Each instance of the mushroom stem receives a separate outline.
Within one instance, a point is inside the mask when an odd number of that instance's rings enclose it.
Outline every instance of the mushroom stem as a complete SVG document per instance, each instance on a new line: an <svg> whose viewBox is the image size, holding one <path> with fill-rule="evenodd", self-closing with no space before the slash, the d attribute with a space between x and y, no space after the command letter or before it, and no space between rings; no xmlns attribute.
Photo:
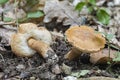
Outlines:
<svg viewBox="0 0 120 80"><path fill-rule="evenodd" d="M43 56L44 58L48 56L47 54L46 56L46 53L48 49L48 45L41 41L40 41L33 39L29 39L28 41L28 45L33 49L35 50Z"/></svg>
<svg viewBox="0 0 120 80"><path fill-rule="evenodd" d="M74 58L79 56L81 53L80 51L73 47L72 50L69 51L65 56L66 59L70 60L74 59Z"/></svg>
<svg viewBox="0 0 120 80"><path fill-rule="evenodd" d="M50 46L42 41L40 41L33 39L29 39L28 41L28 45L33 49L37 51L37 52L43 56L43 59L44 57L47 61L51 62L52 61L53 63L54 60L58 61L58 58L54 51L50 48Z"/></svg>

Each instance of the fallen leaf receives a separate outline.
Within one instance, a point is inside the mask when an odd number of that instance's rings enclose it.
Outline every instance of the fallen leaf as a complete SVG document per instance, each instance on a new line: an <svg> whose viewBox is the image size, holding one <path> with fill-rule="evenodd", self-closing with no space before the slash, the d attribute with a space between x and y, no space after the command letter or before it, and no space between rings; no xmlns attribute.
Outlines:
<svg viewBox="0 0 120 80"><path fill-rule="evenodd" d="M113 61L118 62L120 62L120 52L117 52L116 54L116 58L113 59Z"/></svg>
<svg viewBox="0 0 120 80"><path fill-rule="evenodd" d="M80 75L81 76L85 76L88 72L89 74L89 70L81 70Z"/></svg>
<svg viewBox="0 0 120 80"><path fill-rule="evenodd" d="M101 77L95 77L83 78L77 79L80 80L120 80L116 78L105 77L99 76Z"/></svg>
<svg viewBox="0 0 120 80"><path fill-rule="evenodd" d="M78 14L77 10L76 12L74 6L73 6L68 2L70 1L64 1L52 0L48 0L48 2L47 0L44 8L44 12L46 16L45 15L44 21L45 23L49 23L50 22L55 18L57 18L56 22L57 20L58 24L59 22L63 22L63 25L67 25L76 24L80 25L84 23L83 17L79 17Z"/></svg>
<svg viewBox="0 0 120 80"><path fill-rule="evenodd" d="M82 76L84 76L91 71L88 70L82 70L78 72L73 72L71 75L78 78Z"/></svg>
<svg viewBox="0 0 120 80"><path fill-rule="evenodd" d="M114 4L115 6L119 6L120 4L120 0L114 0Z"/></svg>
<svg viewBox="0 0 120 80"><path fill-rule="evenodd" d="M114 45L120 49L120 42L115 38L114 38L110 41L112 42L110 43Z"/></svg>
<svg viewBox="0 0 120 80"><path fill-rule="evenodd" d="M64 80L79 80L75 77L71 76L67 76L62 79Z"/></svg>
<svg viewBox="0 0 120 80"><path fill-rule="evenodd" d="M72 67L71 69L71 67L66 65L66 64L63 63L61 67L63 72L66 74L71 74Z"/></svg>
<svg viewBox="0 0 120 80"><path fill-rule="evenodd" d="M1 36L0 45L0 49L1 51L5 51L6 49L5 50L4 46L10 46L10 38L12 35L13 34L16 32L16 29L12 29L12 26L10 30L10 28L1 27L0 30L0 38ZM3 25L7 27L7 26L11 27L8 25Z"/></svg>

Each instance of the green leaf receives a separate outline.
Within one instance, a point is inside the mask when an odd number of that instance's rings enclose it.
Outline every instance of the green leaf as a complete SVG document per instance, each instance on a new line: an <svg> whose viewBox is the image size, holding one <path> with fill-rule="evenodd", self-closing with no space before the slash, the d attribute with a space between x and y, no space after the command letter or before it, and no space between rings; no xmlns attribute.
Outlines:
<svg viewBox="0 0 120 80"><path fill-rule="evenodd" d="M80 77L80 72L72 72L72 74L71 75L78 78Z"/></svg>
<svg viewBox="0 0 120 80"><path fill-rule="evenodd" d="M109 61L106 63L110 65L112 63Z"/></svg>
<svg viewBox="0 0 120 80"><path fill-rule="evenodd" d="M114 34L107 34L106 37L110 42L115 36Z"/></svg>
<svg viewBox="0 0 120 80"><path fill-rule="evenodd" d="M40 11L36 11L34 12L30 12L27 14L27 18L38 18L44 16L44 13Z"/></svg>
<svg viewBox="0 0 120 80"><path fill-rule="evenodd" d="M10 0L0 0L0 5L4 4Z"/></svg>
<svg viewBox="0 0 120 80"><path fill-rule="evenodd" d="M110 15L103 9L99 9L98 11L97 9L97 19L103 24L108 24L110 19Z"/></svg>
<svg viewBox="0 0 120 80"><path fill-rule="evenodd" d="M110 33L100 32L101 33L105 36L108 41L111 41L115 36L115 35Z"/></svg>
<svg viewBox="0 0 120 80"><path fill-rule="evenodd" d="M19 18L18 21L19 23L27 21L29 19L26 17L22 18Z"/></svg>
<svg viewBox="0 0 120 80"><path fill-rule="evenodd" d="M89 3L93 5L96 5L96 0L89 0Z"/></svg>
<svg viewBox="0 0 120 80"><path fill-rule="evenodd" d="M3 21L8 22L12 21L13 19L8 17L4 17Z"/></svg>
<svg viewBox="0 0 120 80"><path fill-rule="evenodd" d="M84 76L90 71L88 70L82 70L81 69L80 76Z"/></svg>
<svg viewBox="0 0 120 80"><path fill-rule="evenodd" d="M77 4L75 8L75 10L81 11L85 4L85 2L81 2Z"/></svg>
<svg viewBox="0 0 120 80"><path fill-rule="evenodd" d="M118 62L120 61L120 52L117 52L116 54L116 58L113 59L113 61Z"/></svg>
<svg viewBox="0 0 120 80"><path fill-rule="evenodd" d="M82 76L84 76L90 71L88 70L82 70L79 72L74 72L70 75L77 77L78 78Z"/></svg>
<svg viewBox="0 0 120 80"><path fill-rule="evenodd" d="M88 8L88 12L91 13L92 13L94 9L93 8L92 6L88 6L90 7L86 7Z"/></svg>

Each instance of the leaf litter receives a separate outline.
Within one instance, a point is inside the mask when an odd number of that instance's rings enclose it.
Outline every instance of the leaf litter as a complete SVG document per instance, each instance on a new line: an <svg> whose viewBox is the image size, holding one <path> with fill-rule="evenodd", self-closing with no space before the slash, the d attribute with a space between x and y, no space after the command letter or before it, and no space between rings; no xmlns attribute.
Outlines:
<svg viewBox="0 0 120 80"><path fill-rule="evenodd" d="M64 78L66 76L70 76L61 70L62 71L58 74L54 74L53 75L51 66L47 65L47 64L43 58L40 55L36 54L33 57L29 58L22 58L18 57L12 53L9 48L10 44L10 35L16 32L16 29L9 29L8 30L8 26L11 28L10 25L7 25L6 26L7 28L4 27L0 27L0 51L6 54L2 54L1 53L2 57L0 57L0 72L4 72L2 73L0 78L3 79L26 79L30 79L34 77L34 79L54 80L60 80ZM114 45L119 47L120 37L119 32L120 32L118 23L119 25L119 9L118 11L116 7L111 7L110 5L109 9L111 10L113 17L110 23L112 23L108 26L97 23L94 19L92 24L88 24L91 23L89 20L82 16L79 17L79 15L77 11L74 11L74 6L68 1L59 1L57 0L53 1L48 0L45 4L44 10L43 10L45 14L44 19L44 23L49 25L48 26L51 28L52 28L50 24L47 24L50 23L55 17L56 24L61 23L59 26L64 26L61 28L64 28L69 25L77 24L79 25L86 24L92 26L93 26L97 25L96 30L98 29L99 32L98 26L99 26L108 33L111 33L115 35L115 36L111 42ZM68 43L66 41L62 35L62 39L61 36L61 34L59 37L55 37L54 42L51 46L52 48L58 56L59 57L59 61L58 63L60 67L62 66L63 68L63 62L67 67L69 70L69 66L72 72L79 72L80 69L84 73L84 70L89 70L89 72L85 72L88 75L83 75L83 77L101 76L112 77L118 77L120 73L120 69L118 64L118 66L114 66L110 69L112 69L112 73L106 71L106 66L108 65L93 65L90 63L89 62L89 55L85 55L85 57L83 57L83 55L79 56L77 59L71 61L64 59L64 55L70 50L72 46ZM12 17L14 20L15 18L15 17L10 15L6 15L6 17ZM10 14L14 15L14 12L11 11ZM120 59L116 57L115 61ZM82 59L83 59L86 61L88 60L88 62L84 62ZM107 4L105 3L104 3L100 5ZM6 4L6 8L8 5L9 4ZM60 31L63 29L59 28ZM4 52L6 51L10 51L11 52ZM22 17L24 16L20 16L20 18ZM114 0L114 4L115 2L115 0ZM116 3L115 6L117 5ZM103 0L105 1L107 0Z"/></svg>

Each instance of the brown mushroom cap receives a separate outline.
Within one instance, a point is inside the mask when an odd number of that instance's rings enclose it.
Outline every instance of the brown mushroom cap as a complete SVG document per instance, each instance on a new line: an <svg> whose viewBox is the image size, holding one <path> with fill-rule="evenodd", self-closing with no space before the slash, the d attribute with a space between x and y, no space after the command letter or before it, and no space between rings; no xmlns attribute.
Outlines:
<svg viewBox="0 0 120 80"><path fill-rule="evenodd" d="M70 27L65 33L66 36L69 43L82 52L86 52L87 53L99 51L101 48L104 48L106 41L104 37L101 37L103 36L99 33L96 33L93 28L85 26L79 26L81 27L77 26L73 26L75 27Z"/></svg>

